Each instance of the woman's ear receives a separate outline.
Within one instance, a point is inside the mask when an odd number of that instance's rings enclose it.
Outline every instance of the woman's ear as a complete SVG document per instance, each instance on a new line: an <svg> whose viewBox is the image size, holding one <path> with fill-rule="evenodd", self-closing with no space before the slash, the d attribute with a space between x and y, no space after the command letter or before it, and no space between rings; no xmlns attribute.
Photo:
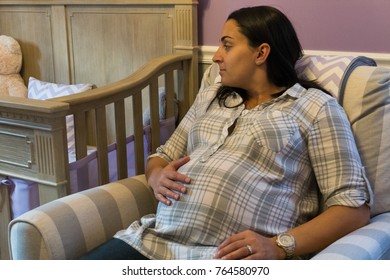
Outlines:
<svg viewBox="0 0 390 280"><path fill-rule="evenodd" d="M257 65L261 65L261 64L265 63L271 50L270 45L266 43L262 43L258 48L257 56L256 59L256 63Z"/></svg>

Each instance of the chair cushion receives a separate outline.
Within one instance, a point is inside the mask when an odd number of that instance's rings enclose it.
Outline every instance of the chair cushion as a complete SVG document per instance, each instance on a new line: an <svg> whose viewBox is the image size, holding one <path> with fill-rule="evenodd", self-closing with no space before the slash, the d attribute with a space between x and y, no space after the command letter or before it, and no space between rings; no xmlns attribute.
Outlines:
<svg viewBox="0 0 390 280"><path fill-rule="evenodd" d="M390 69L382 67L359 66L351 74L346 84L346 88L344 94L340 99L351 123L359 151L369 180L374 192L374 203L372 211L372 215L376 215L381 213L390 211L390 106Z"/></svg>
<svg viewBox="0 0 390 280"><path fill-rule="evenodd" d="M304 55L301 59L297 61L295 67L298 77L303 80L310 81L314 80L321 86L328 91L339 100L345 88L346 82L348 80L349 76L356 67L363 65L376 66L376 63L373 59L362 56L349 56L327 55Z"/></svg>

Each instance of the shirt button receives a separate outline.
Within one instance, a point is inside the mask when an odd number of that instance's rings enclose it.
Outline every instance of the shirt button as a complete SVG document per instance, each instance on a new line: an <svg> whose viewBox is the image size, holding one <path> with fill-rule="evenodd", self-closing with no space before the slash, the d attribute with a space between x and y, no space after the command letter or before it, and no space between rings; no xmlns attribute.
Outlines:
<svg viewBox="0 0 390 280"><path fill-rule="evenodd" d="M241 114L243 116L245 116L249 111L250 110L244 109Z"/></svg>

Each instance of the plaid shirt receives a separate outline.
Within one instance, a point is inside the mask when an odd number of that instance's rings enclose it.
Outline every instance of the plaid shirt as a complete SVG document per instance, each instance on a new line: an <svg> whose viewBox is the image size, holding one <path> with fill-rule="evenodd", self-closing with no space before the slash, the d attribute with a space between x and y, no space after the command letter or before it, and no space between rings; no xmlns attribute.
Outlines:
<svg viewBox="0 0 390 280"><path fill-rule="evenodd" d="M188 155L192 160L178 170L191 178L187 193L178 201L169 206L160 203L156 214L149 215L134 223L126 230L118 232L115 237L122 239L151 259L212 259L216 251L216 247L225 239L233 234L249 229L266 236L273 236L304 223L314 217L324 208L334 205L357 207L370 201L370 187L365 175L347 117L335 99L318 90L313 89L307 90L296 84L281 96L247 111L243 105L236 108L219 107L218 100L209 105L216 93L218 85L213 86L198 94L194 103L170 139L157 150L157 155L169 161ZM238 104L242 99L237 95L227 100L230 105ZM235 123L233 132L229 134L228 129Z"/></svg>

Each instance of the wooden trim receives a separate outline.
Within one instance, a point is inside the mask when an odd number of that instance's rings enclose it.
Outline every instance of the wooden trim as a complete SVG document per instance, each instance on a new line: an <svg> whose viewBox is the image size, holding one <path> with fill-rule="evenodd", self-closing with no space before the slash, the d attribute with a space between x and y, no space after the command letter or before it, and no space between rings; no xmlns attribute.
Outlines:
<svg viewBox="0 0 390 280"><path fill-rule="evenodd" d="M155 5L166 4L167 0L112 0L108 1L106 0L61 0L63 1L57 0L16 0L12 1L4 0L0 0L0 5L14 5L12 6L19 5L126 5L130 4L139 5ZM197 5L199 0L170 0L169 3L171 5L188 4L192 4Z"/></svg>
<svg viewBox="0 0 390 280"><path fill-rule="evenodd" d="M68 45L66 25L66 10L64 5L60 5L56 6L51 6L51 25L53 30L52 34L53 38L53 46L54 66L54 79L59 83L70 84L71 80L69 71L70 67L69 63L70 59L68 49Z"/></svg>

